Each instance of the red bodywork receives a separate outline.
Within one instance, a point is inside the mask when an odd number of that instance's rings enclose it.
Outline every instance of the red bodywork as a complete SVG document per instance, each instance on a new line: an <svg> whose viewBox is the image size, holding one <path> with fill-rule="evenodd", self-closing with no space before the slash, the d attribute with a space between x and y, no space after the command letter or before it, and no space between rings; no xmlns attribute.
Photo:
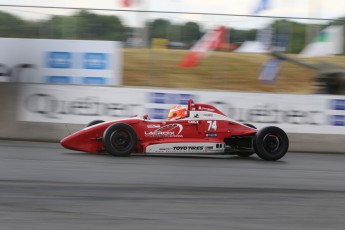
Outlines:
<svg viewBox="0 0 345 230"><path fill-rule="evenodd" d="M130 125L135 131L138 138L137 146L135 152L141 153L145 153L146 148L151 145L167 143L216 143L225 144L225 139L237 136L254 136L257 130L249 127L233 120L227 117L220 111L211 105L205 104L195 104L191 99L188 106L189 117L180 120L170 121L153 121L136 117L120 120L106 122L89 127L79 131L61 140L61 145L69 149L88 152L103 152L104 150L102 139L105 131L109 126L118 123L124 123Z"/></svg>

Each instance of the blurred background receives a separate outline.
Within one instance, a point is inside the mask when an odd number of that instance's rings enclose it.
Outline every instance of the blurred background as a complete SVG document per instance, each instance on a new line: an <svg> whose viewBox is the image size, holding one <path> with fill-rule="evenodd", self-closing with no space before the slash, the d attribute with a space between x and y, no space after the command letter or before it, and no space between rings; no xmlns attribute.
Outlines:
<svg viewBox="0 0 345 230"><path fill-rule="evenodd" d="M319 75L319 71L307 66L285 61L274 65L279 65L277 73L267 77L269 81L263 81L260 77L263 65L272 58L269 52L276 51L287 53L293 58L311 63L326 62L335 65L337 69L345 67L343 54L344 46L344 34L341 26L335 39L327 32L330 27L345 25L345 2L318 0L289 1L277 0L245 0L238 4L234 1L215 0L211 2L201 1L167 0L163 2L156 0L109 0L89 1L30 1L30 7L26 1L10 1L2 0L0 14L0 37L8 38L111 41L119 41L122 48L115 54L121 57L122 62L119 63L117 77L122 78L118 85L133 86L235 90L256 92L311 93L319 91L320 84L315 84L315 76ZM197 46L201 57L191 66L180 66L193 47ZM204 47L197 45L203 36L219 28L223 29L221 39L205 38ZM334 43L337 48L333 51L328 46L314 45L307 55L303 55L303 51L315 42ZM213 47L206 43L219 42L219 44ZM2 72L7 64L2 59ZM54 83L65 83L56 79ZM29 77L22 76L29 82Z"/></svg>

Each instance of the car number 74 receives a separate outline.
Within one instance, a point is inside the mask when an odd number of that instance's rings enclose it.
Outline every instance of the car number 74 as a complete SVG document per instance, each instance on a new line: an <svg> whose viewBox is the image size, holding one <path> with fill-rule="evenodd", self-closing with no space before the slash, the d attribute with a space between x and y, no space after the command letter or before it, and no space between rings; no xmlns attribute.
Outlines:
<svg viewBox="0 0 345 230"><path fill-rule="evenodd" d="M207 121L208 125L208 131L211 131L211 128L213 131L217 131L217 122L215 121Z"/></svg>

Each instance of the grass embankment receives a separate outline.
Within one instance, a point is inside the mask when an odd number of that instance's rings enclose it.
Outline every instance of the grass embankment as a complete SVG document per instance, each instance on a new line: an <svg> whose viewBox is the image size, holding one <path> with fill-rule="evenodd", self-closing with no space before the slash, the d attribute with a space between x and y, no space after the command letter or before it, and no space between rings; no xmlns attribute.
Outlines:
<svg viewBox="0 0 345 230"><path fill-rule="evenodd" d="M258 79L262 64L272 57L266 54L251 54L220 52L214 52L202 60L199 66L191 68L182 68L177 65L184 57L188 51L176 50L131 49L124 49L124 85L129 86L146 86L155 87L178 88L213 89L258 92L306 93L310 93L315 89L312 84L314 71L287 62L283 62L279 76L275 83L271 84L262 84ZM345 67L345 56L337 56L335 57L314 58L306 60L311 62L326 61Z"/></svg>

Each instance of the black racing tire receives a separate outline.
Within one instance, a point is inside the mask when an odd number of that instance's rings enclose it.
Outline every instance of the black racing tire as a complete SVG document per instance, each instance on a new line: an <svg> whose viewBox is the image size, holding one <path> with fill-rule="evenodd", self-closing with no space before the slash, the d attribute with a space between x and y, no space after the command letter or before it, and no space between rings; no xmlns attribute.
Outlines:
<svg viewBox="0 0 345 230"><path fill-rule="evenodd" d="M289 146L289 141L288 137L285 132L281 129L277 127L273 126L269 126L259 130L256 134L254 138L254 141L253 146L257 155L262 159L264 160L271 161L275 161L280 159L287 153Z"/></svg>
<svg viewBox="0 0 345 230"><path fill-rule="evenodd" d="M87 127L91 127L91 126L105 122L106 121L100 120L94 120L90 122L87 124Z"/></svg>
<svg viewBox="0 0 345 230"><path fill-rule="evenodd" d="M110 126L104 131L102 142L103 140L103 145L106 151L110 154L114 156L128 156L133 152L136 147L138 140L137 136L135 131L130 125L122 123L118 123Z"/></svg>
<svg viewBox="0 0 345 230"><path fill-rule="evenodd" d="M251 128L257 129L255 126L249 123L242 123L245 125Z"/></svg>

